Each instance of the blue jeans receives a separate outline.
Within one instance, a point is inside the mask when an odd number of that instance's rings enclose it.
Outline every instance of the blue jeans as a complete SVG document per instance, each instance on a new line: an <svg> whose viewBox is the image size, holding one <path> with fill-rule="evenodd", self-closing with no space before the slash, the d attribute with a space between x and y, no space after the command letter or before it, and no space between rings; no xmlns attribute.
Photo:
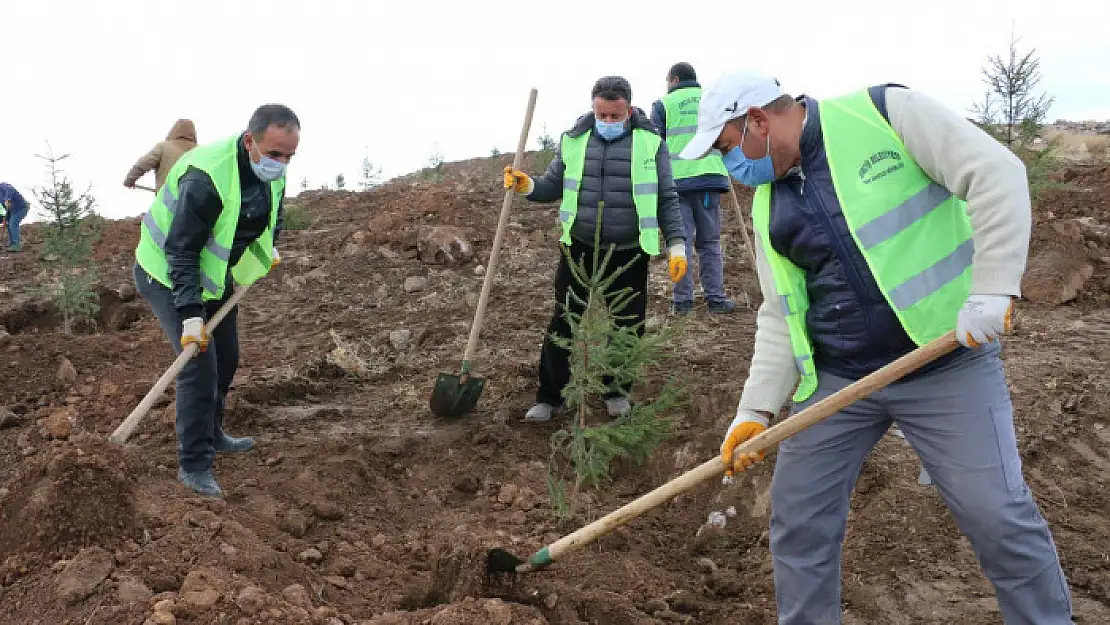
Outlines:
<svg viewBox="0 0 1110 625"><path fill-rule="evenodd" d="M780 443L771 488L772 507L770 541L780 625L836 625L841 622L840 567L850 496L866 456L894 421L918 454L961 530L968 538L985 575L993 584L1005 625L1071 625L1071 597L1049 529L1024 481L1012 418L1012 407L998 351L976 351L925 375L891 385ZM795 409L802 409L849 385L852 381L820 372L818 392Z"/></svg>
<svg viewBox="0 0 1110 625"><path fill-rule="evenodd" d="M178 375L176 382L176 424L179 464L184 471L191 472L211 469L215 458L214 439L224 436L222 428L225 400L236 371L239 354L236 305L210 335L207 349L190 360ZM134 267L134 276L138 292L149 302L176 355L183 351L180 344L183 318L175 309L172 291L153 279L136 263ZM205 319L209 319L224 301L206 303Z"/></svg>
<svg viewBox="0 0 1110 625"><path fill-rule="evenodd" d="M693 251L696 247L701 285L707 301L711 303L721 302L726 299L723 284L723 262L720 243L720 203L721 193L714 191L683 192L679 196L686 234L686 255L689 266L693 268ZM693 271L688 271L682 279L673 287L673 299L675 303L692 302L694 298Z"/></svg>
<svg viewBox="0 0 1110 625"><path fill-rule="evenodd" d="M13 210L8 213L7 224L9 242L9 246L19 246L21 242L20 235L20 225L28 212L28 208L17 211Z"/></svg>

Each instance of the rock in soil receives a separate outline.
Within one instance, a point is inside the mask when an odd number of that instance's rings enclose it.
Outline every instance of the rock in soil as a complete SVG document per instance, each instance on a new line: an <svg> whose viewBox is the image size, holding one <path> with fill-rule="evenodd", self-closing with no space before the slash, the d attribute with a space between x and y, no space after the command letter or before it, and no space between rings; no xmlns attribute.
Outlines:
<svg viewBox="0 0 1110 625"><path fill-rule="evenodd" d="M6 408L0 407L0 430L11 428L21 425L26 421L26 417L17 414Z"/></svg>
<svg viewBox="0 0 1110 625"><path fill-rule="evenodd" d="M73 385L77 380L78 374L73 364L67 358L63 357L60 360L56 376L58 382L65 387Z"/></svg>
<svg viewBox="0 0 1110 625"><path fill-rule="evenodd" d="M117 590L117 596L119 601L123 604L146 602L153 596L153 592L142 582L134 577L124 576L118 581Z"/></svg>
<svg viewBox="0 0 1110 625"><path fill-rule="evenodd" d="M427 284L427 279L421 276L411 276L406 278L403 284L403 290L408 293L413 293L421 291L425 289Z"/></svg>
<svg viewBox="0 0 1110 625"><path fill-rule="evenodd" d="M95 590L111 573L114 568L114 562L110 553L99 547L90 547L80 551L59 575L56 582L56 592L60 599L69 604L76 604L91 595Z"/></svg>
<svg viewBox="0 0 1110 625"><path fill-rule="evenodd" d="M186 577L181 588L181 597L184 602L195 607L206 608L213 606L219 601L224 586L223 577L219 572L208 568L201 568L191 571Z"/></svg>

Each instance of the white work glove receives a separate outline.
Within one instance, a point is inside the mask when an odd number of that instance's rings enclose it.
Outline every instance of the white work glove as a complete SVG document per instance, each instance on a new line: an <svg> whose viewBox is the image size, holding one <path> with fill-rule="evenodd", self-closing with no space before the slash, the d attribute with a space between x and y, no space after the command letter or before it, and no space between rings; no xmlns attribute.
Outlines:
<svg viewBox="0 0 1110 625"><path fill-rule="evenodd" d="M974 348L992 341L1011 329L1013 304L1011 295L985 295L971 294L959 312L957 320L957 339L962 346Z"/></svg>
<svg viewBox="0 0 1110 625"><path fill-rule="evenodd" d="M200 352L205 352L208 342L208 338L205 328L204 319L200 317L191 317L183 321L182 330L182 334L180 342L183 349L192 344L196 344Z"/></svg>
<svg viewBox="0 0 1110 625"><path fill-rule="evenodd" d="M270 268L271 271L278 266L282 262L278 251L276 247L272 248L272 249L272 262Z"/></svg>
<svg viewBox="0 0 1110 625"><path fill-rule="evenodd" d="M769 419L758 412L746 409L739 409L727 432L720 449L721 459L726 468L726 475L731 477L735 471L742 471L764 458L765 452L749 453L734 455L734 451L736 447L765 431L769 423Z"/></svg>

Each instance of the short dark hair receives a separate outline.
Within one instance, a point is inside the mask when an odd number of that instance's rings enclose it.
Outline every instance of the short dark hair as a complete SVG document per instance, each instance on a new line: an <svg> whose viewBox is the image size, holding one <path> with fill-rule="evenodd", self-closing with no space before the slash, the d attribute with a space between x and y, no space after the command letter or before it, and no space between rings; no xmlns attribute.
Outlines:
<svg viewBox="0 0 1110 625"><path fill-rule="evenodd" d="M692 65L686 62L679 62L672 66L668 72L667 78L670 79L676 78L680 81L693 81L697 80L696 73Z"/></svg>
<svg viewBox="0 0 1110 625"><path fill-rule="evenodd" d="M280 128L292 128L297 130L301 128L299 120L295 114L289 107L279 104L265 104L256 109L249 121L248 130L254 137L261 137L270 126L276 126Z"/></svg>
<svg viewBox="0 0 1110 625"><path fill-rule="evenodd" d="M624 78L620 76L606 76L597 80L592 88L591 98L601 97L603 99L610 101L615 101L621 99L631 102L632 98L632 91L629 82Z"/></svg>

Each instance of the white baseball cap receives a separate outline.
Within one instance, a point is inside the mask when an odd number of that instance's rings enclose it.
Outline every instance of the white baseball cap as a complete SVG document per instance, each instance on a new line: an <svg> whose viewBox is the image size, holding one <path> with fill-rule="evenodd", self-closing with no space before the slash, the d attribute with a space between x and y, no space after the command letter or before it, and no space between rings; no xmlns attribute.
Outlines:
<svg viewBox="0 0 1110 625"><path fill-rule="evenodd" d="M749 70L734 70L723 75L703 93L700 102L696 135L680 153L680 158L684 160L698 159L705 155L713 146L727 122L747 114L749 108L766 106L784 94L778 80L761 72Z"/></svg>

